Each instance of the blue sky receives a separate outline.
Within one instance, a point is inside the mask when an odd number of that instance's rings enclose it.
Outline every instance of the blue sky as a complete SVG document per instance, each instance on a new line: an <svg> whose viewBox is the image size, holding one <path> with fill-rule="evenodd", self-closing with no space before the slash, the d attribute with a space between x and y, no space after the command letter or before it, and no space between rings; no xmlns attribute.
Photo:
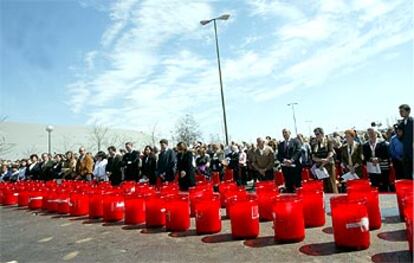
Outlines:
<svg viewBox="0 0 414 263"><path fill-rule="evenodd" d="M4 0L0 2L1 36L1 104L0 113L12 121L75 125L99 123L111 127L150 131L155 124L159 136L169 136L177 119L190 111L200 124L205 140L212 134L223 134L223 127L213 31L213 25L201 26L198 21L227 13L231 14L230 20L218 22L229 135L236 140L252 140L258 136L272 135L281 139L281 129L285 127L293 129L291 110L286 104L293 101L298 103L296 113L299 131L308 135L309 127L322 126L328 131L353 127L364 129L373 120L384 123L397 117L399 104L413 102L413 9L411 1L404 0L294 1L236 0L232 1L140 0L106 1L91 0L67 1Z"/></svg>

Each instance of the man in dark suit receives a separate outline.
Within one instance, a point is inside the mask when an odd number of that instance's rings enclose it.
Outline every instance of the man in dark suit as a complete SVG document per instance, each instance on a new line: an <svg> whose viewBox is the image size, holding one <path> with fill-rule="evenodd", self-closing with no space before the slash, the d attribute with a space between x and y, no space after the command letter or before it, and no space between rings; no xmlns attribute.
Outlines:
<svg viewBox="0 0 414 263"><path fill-rule="evenodd" d="M410 114L410 105L404 104L399 107L400 115L403 118L400 123L403 128L403 133L402 142L404 151L403 158L403 163L404 179L413 179L413 118L409 116Z"/></svg>
<svg viewBox="0 0 414 263"><path fill-rule="evenodd" d="M282 165L282 170L285 181L286 190L291 193L295 192L295 188L301 187L301 163L300 165L301 148L299 142L295 139L290 139L291 132L287 129L283 129L282 132L284 139L278 146L278 151L277 158Z"/></svg>
<svg viewBox="0 0 414 263"><path fill-rule="evenodd" d="M378 187L381 192L387 192L390 190L389 177L390 160L389 151L389 146L387 141L381 141L377 139L377 133L374 128L370 127L367 131L369 139L366 143L363 144L363 153L364 159L363 163L366 164L370 162L374 165L379 164L380 168L380 173L368 173L370 181L372 186Z"/></svg>
<svg viewBox="0 0 414 263"><path fill-rule="evenodd" d="M53 178L52 167L53 169L53 161L52 161L47 153L43 153L41 157L42 158L42 162L40 163L41 175L42 173L41 179L46 180L44 181L52 180Z"/></svg>
<svg viewBox="0 0 414 263"><path fill-rule="evenodd" d="M173 150L168 147L168 142L165 138L160 141L160 151L157 163L156 173L158 177L160 177L162 181L172 181L175 179L176 163L176 154Z"/></svg>
<svg viewBox="0 0 414 263"><path fill-rule="evenodd" d="M137 181L139 180L139 176L141 164L140 154L138 151L134 150L133 145L131 142L127 142L125 145L126 152L123 156L124 177L125 181Z"/></svg>
<svg viewBox="0 0 414 263"><path fill-rule="evenodd" d="M106 168L106 172L112 185L115 186L121 184L122 180L122 157L118 152L117 154L116 149L114 146L110 146L109 148L108 146L108 156L109 154L108 162Z"/></svg>

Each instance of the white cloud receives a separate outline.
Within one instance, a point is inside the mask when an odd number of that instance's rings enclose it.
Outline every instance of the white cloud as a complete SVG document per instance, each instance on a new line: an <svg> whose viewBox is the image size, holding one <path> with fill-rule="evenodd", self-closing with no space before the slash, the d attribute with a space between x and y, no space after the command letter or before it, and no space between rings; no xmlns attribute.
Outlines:
<svg viewBox="0 0 414 263"><path fill-rule="evenodd" d="M220 94L212 28L201 27L198 21L223 13L213 8L219 2L204 0L195 1L163 0L133 1L117 1L110 9L111 24L102 35L100 47L84 55L85 66L92 74L83 74L68 87L71 105L75 113L86 112L90 123L97 121L118 127L142 129L151 126L156 122L164 134L168 134L177 118L185 112L191 112L202 121L202 128L208 130L205 134L221 132L221 113ZM360 65L380 53L413 39L411 24L412 14L408 11L407 4L400 1L309 1L305 7L301 1L281 1L247 0L251 17L234 19L220 24L219 31L222 50L222 66L227 107L230 112L239 99L247 99L256 103L268 101L298 89L318 86L333 76L352 72ZM233 6L223 7L221 2L219 10L235 10L230 13L245 14ZM252 19L259 27L251 30L253 26L248 19ZM238 23L249 26L242 28ZM234 34L229 42L228 35Z"/></svg>

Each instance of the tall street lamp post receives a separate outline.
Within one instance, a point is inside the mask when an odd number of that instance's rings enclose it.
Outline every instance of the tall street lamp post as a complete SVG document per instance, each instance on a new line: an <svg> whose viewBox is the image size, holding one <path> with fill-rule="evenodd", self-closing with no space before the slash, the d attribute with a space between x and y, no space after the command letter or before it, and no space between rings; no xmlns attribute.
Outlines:
<svg viewBox="0 0 414 263"><path fill-rule="evenodd" d="M224 127L225 131L225 135L226 145L229 145L228 134L227 124L226 115L225 104L223 86L222 75L221 70L220 55L217 30L217 25L216 20L227 20L230 16L229 14L225 14L218 17L212 19L199 21L202 26L209 24L211 22L213 22L214 26L215 40L216 46L216 50L218 66L219 77L220 83L221 95L221 99L223 114Z"/></svg>

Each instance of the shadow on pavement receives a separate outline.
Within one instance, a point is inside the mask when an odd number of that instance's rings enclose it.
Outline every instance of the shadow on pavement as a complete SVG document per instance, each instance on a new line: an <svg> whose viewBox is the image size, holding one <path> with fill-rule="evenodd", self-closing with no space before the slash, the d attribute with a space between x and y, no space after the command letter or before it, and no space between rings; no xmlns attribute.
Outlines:
<svg viewBox="0 0 414 263"><path fill-rule="evenodd" d="M322 233L323 232L327 234L333 234L333 228L331 227L326 227L322 229Z"/></svg>
<svg viewBox="0 0 414 263"><path fill-rule="evenodd" d="M138 225L126 225L121 228L124 230L140 230L145 228L145 224L140 224Z"/></svg>
<svg viewBox="0 0 414 263"><path fill-rule="evenodd" d="M217 235L213 235L207 236L201 239L203 243L219 243L235 241L239 241L240 240L236 240L232 239L232 238L231 234L219 234Z"/></svg>
<svg viewBox="0 0 414 263"><path fill-rule="evenodd" d="M253 248L260 248L270 246L282 245L285 243L281 243L274 240L274 236L268 236L266 237L259 237L255 239L253 239L245 240L243 243L245 246Z"/></svg>
<svg viewBox="0 0 414 263"><path fill-rule="evenodd" d="M196 230L192 229L190 230L189 230L181 232L171 232L168 236L176 238L187 237L194 236L198 236Z"/></svg>
<svg viewBox="0 0 414 263"><path fill-rule="evenodd" d="M95 224L102 223L102 219L101 218L93 219L88 218L88 219L82 222L82 224Z"/></svg>
<svg viewBox="0 0 414 263"><path fill-rule="evenodd" d="M304 254L310 256L327 256L340 253L349 252L349 251L342 249L340 249L336 247L334 242L329 242L325 243L321 243L311 244L305 245L299 248L299 251Z"/></svg>
<svg viewBox="0 0 414 263"><path fill-rule="evenodd" d="M407 241L406 232L406 230L396 230L394 231L389 231L380 233L377 235L379 238L384 240L397 242L400 241Z"/></svg>
<svg viewBox="0 0 414 263"><path fill-rule="evenodd" d="M142 232L139 233L146 234L152 234L165 233L166 231L167 230L163 227L164 228L146 228L140 231Z"/></svg>
<svg viewBox="0 0 414 263"><path fill-rule="evenodd" d="M407 250L405 251L396 251L380 253L376 254L371 257L372 262L378 263L387 262L412 262L412 254Z"/></svg>
<svg viewBox="0 0 414 263"><path fill-rule="evenodd" d="M71 221L75 221L86 220L90 218L87 216L80 216L82 217L78 217L70 218Z"/></svg>
<svg viewBox="0 0 414 263"><path fill-rule="evenodd" d="M101 225L105 227L116 226L120 226L124 225L124 222L122 221L119 221L115 222L106 222Z"/></svg>

